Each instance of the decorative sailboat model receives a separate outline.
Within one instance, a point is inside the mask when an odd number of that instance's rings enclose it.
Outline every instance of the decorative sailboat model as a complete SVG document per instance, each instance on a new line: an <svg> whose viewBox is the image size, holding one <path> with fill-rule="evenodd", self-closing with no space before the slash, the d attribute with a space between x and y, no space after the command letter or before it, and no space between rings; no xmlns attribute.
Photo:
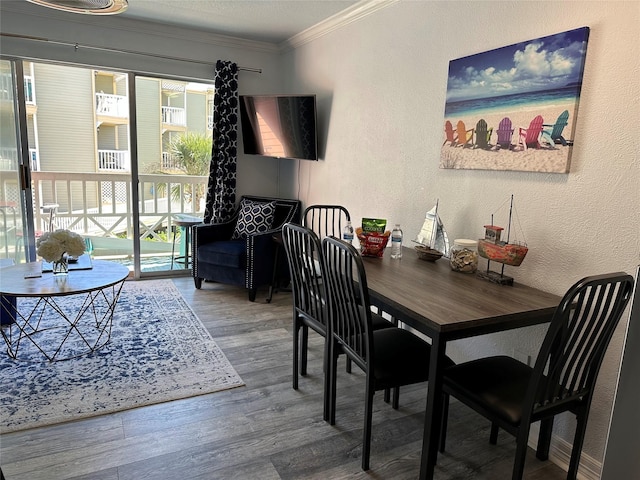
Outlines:
<svg viewBox="0 0 640 480"><path fill-rule="evenodd" d="M425 220L417 238L413 241L418 244L415 248L419 258L428 261L435 261L442 257L449 255L449 239L442 222L438 215L438 200L435 206L426 213Z"/></svg>
<svg viewBox="0 0 640 480"><path fill-rule="evenodd" d="M492 282L504 285L513 285L513 278L503 274L505 265L514 266L520 266L528 251L527 244L511 240L511 229L513 217L513 195L511 195L506 241L501 240L502 232L505 228L494 225L492 213L490 225L485 225L485 239L478 239L478 254L488 260L486 271L478 271L477 275ZM500 273L490 270L492 261L502 264Z"/></svg>

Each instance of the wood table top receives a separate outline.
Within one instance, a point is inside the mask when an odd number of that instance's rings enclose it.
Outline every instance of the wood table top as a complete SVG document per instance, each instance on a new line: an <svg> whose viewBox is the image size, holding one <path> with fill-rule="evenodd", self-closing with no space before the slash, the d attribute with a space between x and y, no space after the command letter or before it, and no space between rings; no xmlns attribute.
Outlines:
<svg viewBox="0 0 640 480"><path fill-rule="evenodd" d="M465 330L465 336L474 330L493 329L515 328L539 322L533 318L550 317L562 297L514 282L513 286L500 285L478 278L475 274L471 274L452 271L446 258L433 262L420 260L413 249L403 247L403 256L400 260L393 259L386 253L383 258L363 257L368 285L373 304L381 303L387 307L392 307L395 312L389 312L419 323L420 330L435 333L453 333Z"/></svg>

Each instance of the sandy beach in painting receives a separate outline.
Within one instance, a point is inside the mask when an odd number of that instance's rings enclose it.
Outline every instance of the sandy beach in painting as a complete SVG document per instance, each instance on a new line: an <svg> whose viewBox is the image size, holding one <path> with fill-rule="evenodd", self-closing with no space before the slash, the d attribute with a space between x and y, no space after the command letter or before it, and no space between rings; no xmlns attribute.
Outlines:
<svg viewBox="0 0 640 480"><path fill-rule="evenodd" d="M559 116L565 109L569 111L568 125L563 129L563 137L568 141L572 141L574 137L573 129L575 121L575 101L564 103L556 103L552 105L540 105L521 108L514 110L476 112L469 116L462 115L455 118L445 118L442 123L443 143L446 137L444 133L444 124L446 120L450 121L455 129L458 121L462 120L465 124L467 130L475 127L477 122L482 118L486 121L489 128L493 128L489 149L483 149L471 146L451 146L448 141L441 149L440 167L454 169L516 170L523 171L564 173L569 171L572 146L555 145L551 146L541 141L541 148L537 149L530 148L526 150L518 142L519 128L528 128L530 122L536 115L542 115L545 124L553 125ZM511 149L503 149L496 145L497 136L496 131L500 122L503 117L509 117L512 122L513 133Z"/></svg>

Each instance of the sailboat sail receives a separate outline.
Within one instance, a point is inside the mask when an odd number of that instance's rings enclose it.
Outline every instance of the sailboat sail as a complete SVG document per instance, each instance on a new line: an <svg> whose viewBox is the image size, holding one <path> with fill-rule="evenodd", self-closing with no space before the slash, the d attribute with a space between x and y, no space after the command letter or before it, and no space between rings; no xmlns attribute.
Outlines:
<svg viewBox="0 0 640 480"><path fill-rule="evenodd" d="M426 213L425 220L415 242L426 247L436 250L447 256L449 255L449 239L443 224L437 213L437 205Z"/></svg>

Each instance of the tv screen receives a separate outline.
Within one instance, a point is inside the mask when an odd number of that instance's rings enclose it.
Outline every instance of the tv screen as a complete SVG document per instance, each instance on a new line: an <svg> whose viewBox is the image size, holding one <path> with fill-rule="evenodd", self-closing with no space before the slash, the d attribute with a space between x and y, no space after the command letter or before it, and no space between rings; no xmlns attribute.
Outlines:
<svg viewBox="0 0 640 480"><path fill-rule="evenodd" d="M240 96L240 114L243 138L244 154L259 155L272 157L311 160L317 160L316 107L316 95L270 95L248 96Z"/></svg>

